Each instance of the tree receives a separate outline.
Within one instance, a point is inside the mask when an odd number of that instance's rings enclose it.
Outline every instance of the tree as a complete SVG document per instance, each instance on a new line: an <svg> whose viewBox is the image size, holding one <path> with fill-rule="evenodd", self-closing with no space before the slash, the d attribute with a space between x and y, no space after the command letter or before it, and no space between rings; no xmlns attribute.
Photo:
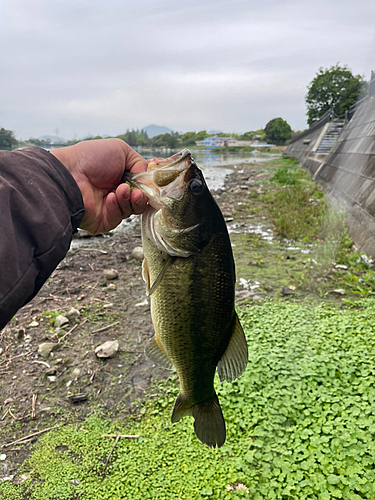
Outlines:
<svg viewBox="0 0 375 500"><path fill-rule="evenodd" d="M117 138L119 138L123 140L129 144L131 146L143 146L147 144L148 140L147 132L142 129L141 131L132 129L133 130L128 129L125 134L118 135Z"/></svg>
<svg viewBox="0 0 375 500"><path fill-rule="evenodd" d="M267 142L278 145L285 145L286 141L290 140L292 135L292 131L290 125L284 120L280 117L272 119L268 122L264 130L265 138Z"/></svg>
<svg viewBox="0 0 375 500"><path fill-rule="evenodd" d="M181 145L184 146L194 146L197 139L196 138L197 135L196 132L185 132L181 137Z"/></svg>
<svg viewBox="0 0 375 500"><path fill-rule="evenodd" d="M18 142L15 137L13 132L9 130L3 129L5 128L0 128L0 150L10 150L14 147L17 147L18 143Z"/></svg>
<svg viewBox="0 0 375 500"><path fill-rule="evenodd" d="M256 139L257 136L256 136L255 132L251 131L248 131L241 135L240 140L249 141Z"/></svg>
<svg viewBox="0 0 375 500"><path fill-rule="evenodd" d="M326 69L320 68L317 74L308 87L308 92L305 98L307 109L307 120L309 127L315 121L322 117L328 110L332 109L337 116L343 116L348 109L367 93L367 84L361 75L354 76L347 66L340 67L338 62L336 65Z"/></svg>
<svg viewBox="0 0 375 500"><path fill-rule="evenodd" d="M204 138L209 137L209 134L205 131L207 130L204 130L197 132L195 140L198 141L204 140Z"/></svg>

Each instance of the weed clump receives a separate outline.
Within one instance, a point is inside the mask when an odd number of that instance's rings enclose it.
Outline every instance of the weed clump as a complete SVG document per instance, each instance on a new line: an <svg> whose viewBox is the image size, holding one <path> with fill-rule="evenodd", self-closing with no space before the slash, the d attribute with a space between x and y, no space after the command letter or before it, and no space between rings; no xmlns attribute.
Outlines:
<svg viewBox="0 0 375 500"><path fill-rule="evenodd" d="M307 242L311 242L316 241L319 236L321 226L328 208L328 205L322 190L312 182L308 172L298 167L298 160L295 158L289 158L283 157L275 163L281 167L276 170L271 181L276 187L264 196L267 211L275 227L275 232L284 238L292 240L301 240Z"/></svg>

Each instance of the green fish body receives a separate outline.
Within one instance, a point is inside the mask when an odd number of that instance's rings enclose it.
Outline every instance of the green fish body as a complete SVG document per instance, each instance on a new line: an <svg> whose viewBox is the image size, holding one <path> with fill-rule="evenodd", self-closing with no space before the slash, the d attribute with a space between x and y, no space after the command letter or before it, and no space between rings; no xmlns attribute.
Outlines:
<svg viewBox="0 0 375 500"><path fill-rule="evenodd" d="M225 222L219 208L207 187L202 174L186 149L167 160L150 163L146 174L135 174L130 182L148 195L150 203L142 217L142 239L144 252L143 273L151 303L151 314L155 332L155 336L146 349L146 355L155 362L165 367L175 369L179 378L181 388L172 415L172 423L187 415L193 416L196 435L201 441L211 447L220 446L224 443L226 434L224 418L213 385L216 367L221 380L233 381L245 370L247 362L247 347L245 337L234 307L235 268L230 241Z"/></svg>

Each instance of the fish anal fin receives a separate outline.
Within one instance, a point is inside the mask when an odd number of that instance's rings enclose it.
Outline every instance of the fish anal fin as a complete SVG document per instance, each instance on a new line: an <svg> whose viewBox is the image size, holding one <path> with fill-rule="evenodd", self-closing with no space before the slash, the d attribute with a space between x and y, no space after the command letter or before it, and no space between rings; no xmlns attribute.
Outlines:
<svg viewBox="0 0 375 500"><path fill-rule="evenodd" d="M155 336L145 348L145 353L148 358L152 361L160 366L165 368L171 370L173 369L173 365L160 345Z"/></svg>
<svg viewBox="0 0 375 500"><path fill-rule="evenodd" d="M172 423L176 423L177 422L182 418L186 416L192 416L192 407L186 404L180 394L177 398L175 404L172 415L171 419Z"/></svg>
<svg viewBox="0 0 375 500"><path fill-rule="evenodd" d="M189 406L184 402L180 394L176 401L172 416L172 422L175 423L185 416L193 416L195 420L194 423L194 428L196 435L201 442L211 447L220 447L225 443L226 433L225 423L221 408L216 394L211 398L201 403Z"/></svg>
<svg viewBox="0 0 375 500"><path fill-rule="evenodd" d="M220 381L226 380L226 381L231 382L238 378L245 370L248 362L248 349L246 339L242 327L236 313L236 317L232 335L226 350L218 364L217 369L219 375Z"/></svg>

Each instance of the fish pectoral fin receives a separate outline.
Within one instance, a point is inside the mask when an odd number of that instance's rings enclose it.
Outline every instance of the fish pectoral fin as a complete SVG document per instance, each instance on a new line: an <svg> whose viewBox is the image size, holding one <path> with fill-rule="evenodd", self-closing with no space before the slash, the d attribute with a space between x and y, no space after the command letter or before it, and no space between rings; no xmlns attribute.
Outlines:
<svg viewBox="0 0 375 500"><path fill-rule="evenodd" d="M147 263L147 260L144 258L142 262L142 277L146 284L146 294L149 295L150 290L151 286L150 279L149 271Z"/></svg>
<svg viewBox="0 0 375 500"><path fill-rule="evenodd" d="M160 366L170 370L172 370L173 366L171 362L162 348L157 341L155 336L145 348L145 353L148 358L152 361Z"/></svg>
<svg viewBox="0 0 375 500"><path fill-rule="evenodd" d="M224 354L218 364L217 369L220 381L227 380L225 381L231 382L238 378L243 373L246 368L248 360L248 349L246 339L242 327L236 313L236 318L231 338Z"/></svg>
<svg viewBox="0 0 375 500"><path fill-rule="evenodd" d="M194 417L194 430L199 440L210 447L220 447L224 444L226 436L226 431L224 418L222 412L216 393L215 393L213 397L201 403L189 407L183 400L181 393L178 397L176 401L172 416L172 422L178 422L182 417L190 415Z"/></svg>
<svg viewBox="0 0 375 500"><path fill-rule="evenodd" d="M161 282L166 270L171 263L175 260L175 257L169 256L168 257L168 258L164 264L156 279L152 285L149 289L147 293L148 296L151 296L155 291Z"/></svg>

